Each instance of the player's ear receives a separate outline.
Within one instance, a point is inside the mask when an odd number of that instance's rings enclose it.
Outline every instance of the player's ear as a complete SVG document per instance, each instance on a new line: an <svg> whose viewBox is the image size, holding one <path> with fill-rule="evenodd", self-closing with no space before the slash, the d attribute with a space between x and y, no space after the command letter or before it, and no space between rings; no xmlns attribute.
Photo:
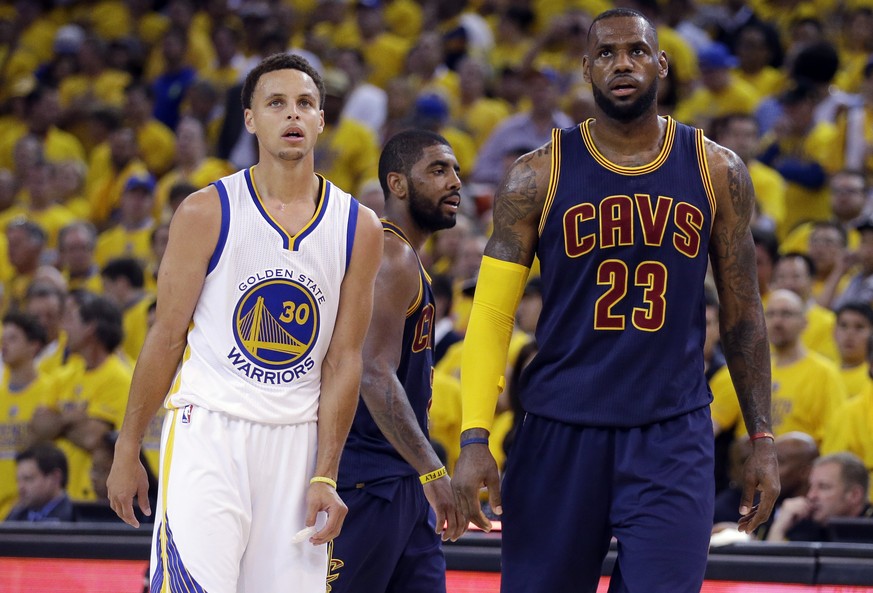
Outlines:
<svg viewBox="0 0 873 593"><path fill-rule="evenodd" d="M253 114L251 109L245 109L244 114L244 123L247 130L251 133L255 133L253 118Z"/></svg>
<svg viewBox="0 0 873 593"><path fill-rule="evenodd" d="M588 56L584 55L582 59L582 68L583 80L587 83L591 84L590 67L590 62Z"/></svg>
<svg viewBox="0 0 873 593"><path fill-rule="evenodd" d="M400 198L405 198L407 194L408 181L405 175L397 172L392 172L387 174L387 183L390 193Z"/></svg>

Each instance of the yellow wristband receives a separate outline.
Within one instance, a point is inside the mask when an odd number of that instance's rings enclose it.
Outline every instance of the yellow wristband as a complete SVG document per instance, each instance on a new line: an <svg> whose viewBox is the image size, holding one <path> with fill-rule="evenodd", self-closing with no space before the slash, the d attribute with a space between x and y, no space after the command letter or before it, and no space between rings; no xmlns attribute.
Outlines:
<svg viewBox="0 0 873 593"><path fill-rule="evenodd" d="M337 485L336 481L330 478L322 476L316 476L311 478L310 484L320 483L324 483L336 489Z"/></svg>
<svg viewBox="0 0 873 593"><path fill-rule="evenodd" d="M441 467L428 473L424 474L419 477L421 484L423 485L436 480L447 475L447 471L444 465Z"/></svg>

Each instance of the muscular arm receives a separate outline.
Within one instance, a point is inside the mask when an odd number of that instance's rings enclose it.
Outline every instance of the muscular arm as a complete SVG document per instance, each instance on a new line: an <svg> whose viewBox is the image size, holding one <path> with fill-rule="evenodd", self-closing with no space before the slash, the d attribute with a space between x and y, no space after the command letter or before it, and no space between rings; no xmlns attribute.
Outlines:
<svg viewBox="0 0 873 593"><path fill-rule="evenodd" d="M147 501L147 480L138 456L146 429L168 392L187 343L187 332L206 277L209 261L217 243L221 222L221 211L217 190L212 186L190 195L175 213L171 224L169 242L159 271L156 320L145 341L135 368L125 416L116 446L115 459L109 478L110 502L120 517L130 524L137 525L132 508L132 496L137 493L141 508Z"/></svg>
<svg viewBox="0 0 873 593"><path fill-rule="evenodd" d="M419 276L417 259L411 248L405 243L391 236L386 236L384 253L376 284L373 315L364 346L367 355L364 361L361 388L361 397L382 433L403 458L421 475L439 468L442 464L421 429L403 387L396 374L402 355L401 349L407 310L419 291Z"/></svg>
<svg viewBox="0 0 873 593"><path fill-rule="evenodd" d="M486 248L465 340L461 369L462 393L462 441L473 438L487 438L506 366L507 350L515 312L537 245L539 223L542 215L550 178L552 147L551 143L518 159L509 170L497 194L493 218L494 229ZM488 489L492 507L500 514L499 478L494 460L486 446L482 444L463 445L453 481L461 510L467 518L484 529L490 529L490 523L482 513L478 499L479 488L484 484Z"/></svg>
<svg viewBox="0 0 873 593"><path fill-rule="evenodd" d="M770 431L770 408L771 386L769 348L756 276L755 250L749 225L754 202L754 193L747 168L735 154L708 141L707 154L717 201L717 211L714 219L710 247L710 259L719 296L721 337L727 362L749 434ZM767 438L755 440L753 453L746 465L744 490L740 513L744 516L740 523L740 529L752 531L768 518L780 490L773 441ZM751 505L755 490L762 491L760 507L756 514Z"/></svg>
<svg viewBox="0 0 873 593"><path fill-rule="evenodd" d="M414 252L405 242L386 234L385 239L385 250L377 278L373 315L364 346L367 355L364 362L361 390L362 399L381 432L402 457L422 475L440 468L442 464L419 424L404 388L396 374L402 357L402 348L407 309L419 293L420 277L418 260ZM456 511L449 478L446 476L424 485L425 494L436 514L436 530L446 539L457 539L462 533L466 524Z"/></svg>
<svg viewBox="0 0 873 593"><path fill-rule="evenodd" d="M333 335L322 366L322 380L318 419L318 446L315 475L336 479L340 456L356 409L362 370L362 347L372 313L374 282L383 250L382 227L374 213L370 210L362 207L359 212L351 261L342 284L338 312ZM323 544L338 535L346 511L334 490L321 482L310 486L306 526L314 525L317 512L323 510L328 513L328 523L309 540L316 545Z"/></svg>

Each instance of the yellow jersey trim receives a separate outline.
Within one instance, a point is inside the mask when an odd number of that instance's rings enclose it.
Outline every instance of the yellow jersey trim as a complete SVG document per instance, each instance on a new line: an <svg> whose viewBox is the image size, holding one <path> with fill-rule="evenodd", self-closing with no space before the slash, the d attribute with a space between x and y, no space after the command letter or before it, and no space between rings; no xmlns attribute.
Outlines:
<svg viewBox="0 0 873 593"><path fill-rule="evenodd" d="M698 163L703 184L711 210L711 227L714 222L717 206L713 185L706 155L704 132L700 129L695 129L695 135Z"/></svg>
<svg viewBox="0 0 873 593"><path fill-rule="evenodd" d="M557 186L560 175L561 159L561 128L553 128L552 133L552 146L550 176L546 197L538 228L538 234L541 236L556 193Z"/></svg>
<svg viewBox="0 0 873 593"><path fill-rule="evenodd" d="M324 177L317 173L316 174L320 181L320 192L317 206L313 214L307 223L296 233L292 235L271 215L258 190L254 175L254 170L257 165L253 165L249 170L249 176L251 180L251 185L262 212L272 223L275 227L284 237L288 250L293 251L295 248L295 242L299 237L304 236L307 232L320 218L326 202L325 197L325 193L327 190L327 181Z"/></svg>
<svg viewBox="0 0 873 593"><path fill-rule="evenodd" d="M595 161L608 170L622 175L635 176L649 173L658 169L668 158L674 142L676 131L676 122L672 117L666 116L667 124L664 142L660 152L653 161L645 165L634 167L621 166L609 160L597 149L590 131L590 123L594 121L592 117L581 124L580 128L584 144Z"/></svg>

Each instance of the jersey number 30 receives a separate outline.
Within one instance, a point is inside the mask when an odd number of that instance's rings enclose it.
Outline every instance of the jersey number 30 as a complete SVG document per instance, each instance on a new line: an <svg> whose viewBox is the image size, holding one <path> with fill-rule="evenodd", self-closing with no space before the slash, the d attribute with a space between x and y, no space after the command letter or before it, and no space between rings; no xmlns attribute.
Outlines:
<svg viewBox="0 0 873 593"><path fill-rule="evenodd" d="M642 290L643 307L634 307L630 315L633 326L640 330L652 332L657 331L663 326L666 306L664 298L667 282L667 269L662 263L654 261L642 261L633 272L633 289ZM629 294L630 272L626 264L620 260L610 259L602 262L597 270L597 284L608 287L605 293L595 303L594 328L598 330L624 330L626 325L626 315L617 313L612 309Z"/></svg>

